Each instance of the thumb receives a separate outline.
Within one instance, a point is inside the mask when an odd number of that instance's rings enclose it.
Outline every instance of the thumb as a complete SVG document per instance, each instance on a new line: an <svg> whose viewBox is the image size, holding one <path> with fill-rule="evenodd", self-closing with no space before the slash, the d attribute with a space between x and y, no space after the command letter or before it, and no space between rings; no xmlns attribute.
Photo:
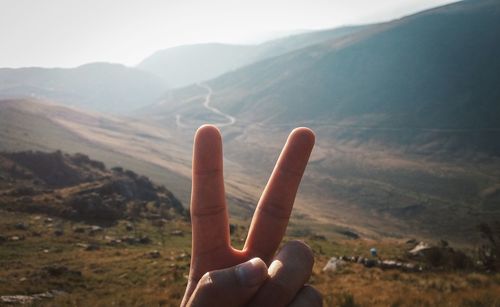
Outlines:
<svg viewBox="0 0 500 307"><path fill-rule="evenodd" d="M246 262L226 269L218 270L206 273L199 281L187 305L191 307L214 306L242 306L247 304L257 291L262 284L268 279L267 265L259 258L254 258Z"/></svg>

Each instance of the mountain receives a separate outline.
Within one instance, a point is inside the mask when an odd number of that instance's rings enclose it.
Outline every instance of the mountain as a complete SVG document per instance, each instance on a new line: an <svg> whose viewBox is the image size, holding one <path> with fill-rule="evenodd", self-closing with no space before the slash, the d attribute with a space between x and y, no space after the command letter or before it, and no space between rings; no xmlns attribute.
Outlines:
<svg viewBox="0 0 500 307"><path fill-rule="evenodd" d="M0 69L0 98L39 98L57 101L64 104L103 112L124 113L155 102L157 98L163 94L167 88L164 82L159 78L150 73L118 64L102 63L93 63L67 69L57 68L28 68L12 69L4 68Z"/></svg>
<svg viewBox="0 0 500 307"><path fill-rule="evenodd" d="M338 135L365 140L373 135L384 141L409 145L434 141L437 134L451 144L449 150L459 149L465 144L473 150L479 149L500 155L500 144L498 136L500 132L500 92L498 72L500 68L500 41L497 36L500 28L500 2L492 0L459 2L390 22L373 26L339 39L312 46L253 64L206 82L213 91L211 105L245 122L261 122L271 124L304 124L336 130ZM159 108L164 108L165 114L178 113L180 104L184 110L189 105L181 103L199 95L200 87L193 86L169 93Z"/></svg>
<svg viewBox="0 0 500 307"><path fill-rule="evenodd" d="M252 64L203 83L169 91L161 102L143 109L142 118L183 131L189 131L206 122L220 125L224 138L225 161L229 162L228 181L254 185L257 196L276 160L278 153L290 130L298 126L309 126L315 131L317 140L295 207L305 217L310 217L326 229L342 226L360 233L377 233L386 236L414 235L438 237L474 243L477 224L500 218L498 207L500 180L499 164L500 148L500 93L498 72L500 68L500 41L496 38L500 23L500 2L488 0L459 2L386 23L374 25L340 39L321 43Z"/></svg>
<svg viewBox="0 0 500 307"><path fill-rule="evenodd" d="M255 62L309 46L328 40L337 39L361 30L365 26L351 26L327 30L307 32L269 41L258 45L235 45L215 43L188 45L170 48L158 51L141 62L137 67L155 74L163 78L170 87L180 87L214 78L225 73Z"/></svg>

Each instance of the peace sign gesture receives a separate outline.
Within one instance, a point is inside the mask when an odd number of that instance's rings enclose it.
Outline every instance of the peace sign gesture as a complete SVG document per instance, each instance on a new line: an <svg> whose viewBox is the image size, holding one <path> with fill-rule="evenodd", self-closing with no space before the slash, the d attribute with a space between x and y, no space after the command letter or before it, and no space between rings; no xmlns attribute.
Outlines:
<svg viewBox="0 0 500 307"><path fill-rule="evenodd" d="M298 293L307 292L305 296L310 296L311 289L302 287L310 276L313 260L312 254L306 244L295 242L284 247L280 253L273 259L285 232L292 209L298 187L314 144L314 134L309 128L297 128L291 132L256 208L243 250L238 250L231 247L223 175L222 139L219 131L215 126L206 125L199 128L195 135L193 155L191 209L192 235L192 256L188 283L182 306L209 306L213 305L240 306L255 302L261 305L272 292L281 292L272 296L273 306L285 305L297 301ZM287 279L286 286L281 279Z"/></svg>

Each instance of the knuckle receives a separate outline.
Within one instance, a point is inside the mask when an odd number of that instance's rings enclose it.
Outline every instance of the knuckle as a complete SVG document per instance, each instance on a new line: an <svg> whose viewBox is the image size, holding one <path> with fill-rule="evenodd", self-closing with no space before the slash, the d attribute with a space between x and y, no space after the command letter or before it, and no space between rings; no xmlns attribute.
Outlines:
<svg viewBox="0 0 500 307"><path fill-rule="evenodd" d="M285 244L284 248L287 248L293 250L293 253L301 257L301 260L308 264L312 267L314 263L314 255L312 249L305 242L298 240L293 240Z"/></svg>
<svg viewBox="0 0 500 307"><path fill-rule="evenodd" d="M308 306L323 306L323 299L321 293L313 287L308 285L305 285L301 291L301 293L304 297L304 299L308 302Z"/></svg>
<svg viewBox="0 0 500 307"><path fill-rule="evenodd" d="M205 291L209 290L214 287L214 285L210 272L207 272L201 277L198 283L198 288L199 286L200 290L205 290Z"/></svg>
<svg viewBox="0 0 500 307"><path fill-rule="evenodd" d="M275 295L275 301L280 302L287 302L287 303L291 301L295 295L295 292L286 282L278 280L270 280L268 283L268 287L273 290L272 291L274 297Z"/></svg>

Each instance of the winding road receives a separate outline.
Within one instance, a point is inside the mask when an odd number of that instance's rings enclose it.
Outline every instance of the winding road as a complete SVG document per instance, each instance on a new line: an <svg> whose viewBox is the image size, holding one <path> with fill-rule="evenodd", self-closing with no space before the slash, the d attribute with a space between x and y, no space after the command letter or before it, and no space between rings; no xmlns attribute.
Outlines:
<svg viewBox="0 0 500 307"><path fill-rule="evenodd" d="M196 85L207 90L207 94L203 103L203 107L212 112L227 119L227 122L217 123L212 123L215 125L219 127L223 127L232 125L236 122L236 118L227 114L212 106L210 106L211 97L213 92L212 88L208 85L200 83ZM176 121L177 127L183 128L187 128L188 126L182 123L180 114L176 114Z"/></svg>

